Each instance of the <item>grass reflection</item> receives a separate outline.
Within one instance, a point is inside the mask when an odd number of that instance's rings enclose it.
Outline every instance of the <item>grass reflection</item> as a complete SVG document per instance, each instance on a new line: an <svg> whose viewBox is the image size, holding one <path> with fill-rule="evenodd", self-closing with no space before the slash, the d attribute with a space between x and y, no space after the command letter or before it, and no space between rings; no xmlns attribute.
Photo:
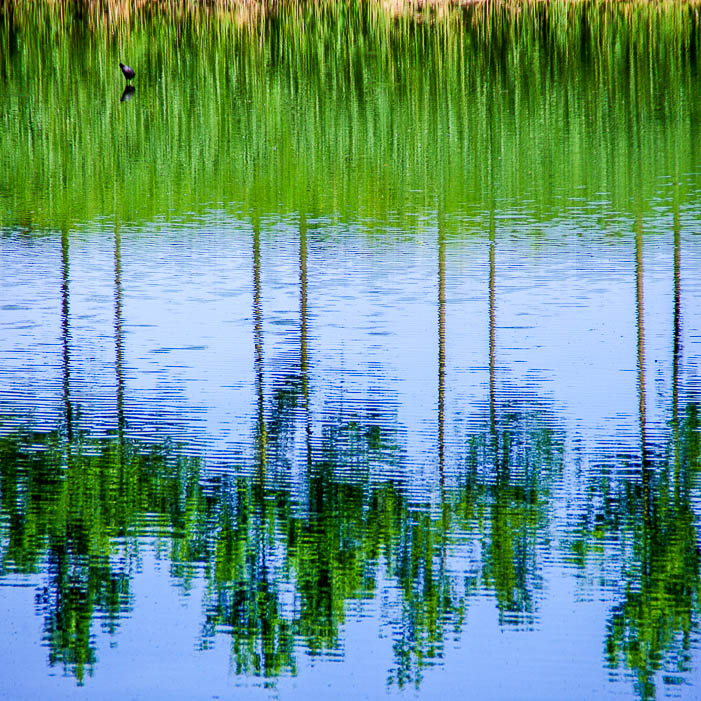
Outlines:
<svg viewBox="0 0 701 701"><path fill-rule="evenodd" d="M43 16L38 3L0 15L0 77L5 107L0 116L0 160L6 164L0 183L0 225L20 228L66 227L107 215L132 223L181 215L224 204L243 212L341 216L371 225L420 211L443 211L449 228L453 217L491 210L495 196L501 209L526 205L538 219L558 216L584 199L598 201L618 212L631 211L630 192L647 208L663 193L661 177L678 181L682 200L697 200L699 150L696 63L699 28L693 6L583 3L530 4L524 12L496 6L469 8L460 21L447 25L381 20L366 6L327 8L318 15L282 15L245 30L224 22L194 22L143 17L115 30L88 31L80 21L57 22ZM120 102L123 81L117 63L126 57L139 67L138 90L129 103Z"/></svg>

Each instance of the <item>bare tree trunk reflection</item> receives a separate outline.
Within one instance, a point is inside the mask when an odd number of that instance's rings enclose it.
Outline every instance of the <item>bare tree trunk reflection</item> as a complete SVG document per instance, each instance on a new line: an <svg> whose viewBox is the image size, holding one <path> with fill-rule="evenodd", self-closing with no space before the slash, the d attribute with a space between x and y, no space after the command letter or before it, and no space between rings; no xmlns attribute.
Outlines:
<svg viewBox="0 0 701 701"><path fill-rule="evenodd" d="M264 366L262 296L260 248L260 221L256 213L252 218L253 230L253 309L254 333L254 360L256 380L257 409L256 426L256 452L257 472L254 490L258 513L257 531L254 535L258 569L256 589L257 593L256 598L262 601L268 601L269 573L267 565L266 538L266 502L267 430L265 418L264 391ZM266 641L270 640L269 622L264 614L261 618L261 633L263 668L267 669L268 662L266 658Z"/></svg>
<svg viewBox="0 0 701 701"><path fill-rule="evenodd" d="M490 211L489 234L489 278L488 282L489 296L488 305L489 313L489 400L490 430L497 469L499 465L498 437L496 427L495 384L495 224L494 209Z"/></svg>
<svg viewBox="0 0 701 701"><path fill-rule="evenodd" d="M642 215L638 215L635 225L635 264L636 286L636 317L637 339L637 381L639 404L639 419L641 450L641 462L644 508L644 516L646 523L650 515L650 468L648 463L646 425L646 396L645 373L644 324L643 253L643 236Z"/></svg>
<svg viewBox="0 0 701 701"><path fill-rule="evenodd" d="M678 202L675 202L673 220L674 253L673 254L674 307L673 320L673 348L672 371L672 424L674 448L675 498L679 499L680 481L679 421L678 410L679 367L681 352L681 300L680 277L681 251L680 219Z"/></svg>
<svg viewBox="0 0 701 701"><path fill-rule="evenodd" d="M62 383L64 416L65 420L67 437L69 442L73 440L73 413L70 395L70 321L69 282L70 275L69 266L69 242L68 231L64 228L61 235L62 274L61 297L62 302L61 317L63 378Z"/></svg>
<svg viewBox="0 0 701 701"><path fill-rule="evenodd" d="M445 415L445 295L445 235L440 221L439 220L438 241L438 454L441 491L443 491L445 484L445 454L444 437Z"/></svg>
<svg viewBox="0 0 701 701"><path fill-rule="evenodd" d="M257 412L256 435L259 484L262 490L265 481L267 436L264 408L263 364L264 360L263 345L261 283L260 254L260 223L258 217L254 215L253 220L253 308L254 334L254 359L256 378Z"/></svg>
<svg viewBox="0 0 701 701"><path fill-rule="evenodd" d="M300 369L301 373L305 418L306 448L307 475L310 473L312 463L311 442L312 431L309 398L308 359L308 311L307 288L307 224L305 215L301 213L299 224L299 274L300 296Z"/></svg>
<svg viewBox="0 0 701 701"><path fill-rule="evenodd" d="M117 220L115 227L114 256L114 323L115 357L116 390L117 400L117 427L120 452L120 460L123 443L125 425L124 396L123 351L122 291L121 278L121 239L120 224Z"/></svg>
<svg viewBox="0 0 701 701"><path fill-rule="evenodd" d="M439 586L443 588L446 562L447 538L449 522L448 508L445 497L445 386L446 364L446 293L445 289L446 281L446 248L445 233L442 219L439 215L438 228L438 349L438 454L440 482L441 518L441 545L439 571Z"/></svg>

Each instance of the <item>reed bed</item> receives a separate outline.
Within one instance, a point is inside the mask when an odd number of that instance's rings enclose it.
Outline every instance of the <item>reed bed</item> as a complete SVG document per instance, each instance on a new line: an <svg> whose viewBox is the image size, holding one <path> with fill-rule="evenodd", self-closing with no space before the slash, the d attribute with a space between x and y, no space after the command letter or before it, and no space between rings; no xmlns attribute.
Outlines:
<svg viewBox="0 0 701 701"><path fill-rule="evenodd" d="M653 14L664 15L690 7L696 9L701 5L701 0L0 0L0 14L18 21L36 22L40 18L64 28L79 24L95 31L112 31L135 28L156 18L183 23L207 32L213 22L251 29L270 20L279 20L295 22L315 20L332 21L341 16L360 13L371 16L374 21L389 20L414 24L424 23L462 26L466 22L482 23L487 32L494 15L526 16L538 12L547 4L549 14L565 19L586 9L595 12L615 9L617 14L632 18L642 10L649 16Z"/></svg>
<svg viewBox="0 0 701 701"><path fill-rule="evenodd" d="M0 23L0 164L0 226L54 227L117 214L122 220L141 221L224 207L244 212L337 216L379 223L438 209L459 220L490 209L528 207L532 214L547 220L565 215L577 202L602 200L605 211L626 213L657 207L672 182L682 201L698 206L701 114L697 61L699 30L697 9L691 4L609 4L601 2L474 6L462 9L460 17L429 24L378 13L376 4L303 3L254 25L203 13L201 22L165 14L133 15L129 24L92 26L65 12L63 24L45 20L58 6L16 2ZM126 105L118 100L124 83L117 66L119 59L137 67L136 97Z"/></svg>

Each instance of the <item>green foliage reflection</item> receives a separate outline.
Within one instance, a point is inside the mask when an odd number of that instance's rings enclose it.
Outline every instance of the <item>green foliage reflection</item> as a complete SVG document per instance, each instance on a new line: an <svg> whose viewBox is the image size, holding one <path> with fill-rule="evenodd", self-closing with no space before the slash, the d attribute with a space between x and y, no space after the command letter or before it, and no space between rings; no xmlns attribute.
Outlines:
<svg viewBox="0 0 701 701"><path fill-rule="evenodd" d="M607 622L604 654L611 669L627 668L633 675L637 693L640 698L651 699L657 695L655 676L660 670L677 677L690 670L690 648L693 631L698 627L701 610L701 556L698 543L698 518L693 509L693 493L697 490L700 467L698 404L691 403L686 405L676 436L664 458L648 457L647 472L640 473L640 463L633 459L622 460L617 472L598 467L598 478L587 483L586 511L582 514L579 529L570 542L574 562L583 569L593 566L608 570L611 566L620 573L620 593Z"/></svg>
<svg viewBox="0 0 701 701"><path fill-rule="evenodd" d="M198 489L198 462L167 454L162 448L153 448L144 452L135 444L125 444L116 440L66 442L59 432L12 435L0 439L0 490L3 524L0 574L41 572L45 583L37 590L36 605L44 620L44 634L51 664L61 664L81 681L95 663L96 653L91 627L93 617L99 612L104 630L114 631L131 605L130 584L134 559L138 550L134 532L142 514L162 513L168 526L165 533L171 536L184 530L188 511Z"/></svg>
<svg viewBox="0 0 701 701"><path fill-rule="evenodd" d="M296 672L298 649L317 654L340 649L349 602L373 598L382 592L388 603L384 615L392 635L395 660L387 679L392 685L420 684L425 666L441 663L447 641L468 624L471 597L493 594L501 626L530 626L537 617L544 542L548 541L555 488L560 479L563 448L562 439L537 412L495 411L496 420L468 439L464 477L459 489L444 489L436 507L416 502L400 481L372 481L369 465L378 458L401 465L401 442L386 423L362 414L340 416L327 422L326 439L314 447L303 499L286 481L264 481L258 476L205 475L196 459L179 457L176 450L115 439L66 441L59 433L12 434L0 440L1 548L2 573L34 573L42 579L36 594L37 611L42 615L50 664L60 664L81 682L98 661L94 627L98 617L104 630L114 633L132 605L131 583L144 538L155 533L170 546L171 576L186 585L195 565L201 565L207 581L200 646L205 650L223 635L230 639L235 672L272 678ZM594 552L605 528L621 548L613 561L622 569L622 597L612 608L606 635L606 658L612 667L622 665L635 672L640 698L654 697L653 674L674 660L681 672L688 670L688 649L699 614L699 557L691 498L693 479L699 467L698 407L689 404L680 427L678 470L673 460L656 464L649 505L640 482L602 479L589 485L592 507L579 533L581 553Z"/></svg>

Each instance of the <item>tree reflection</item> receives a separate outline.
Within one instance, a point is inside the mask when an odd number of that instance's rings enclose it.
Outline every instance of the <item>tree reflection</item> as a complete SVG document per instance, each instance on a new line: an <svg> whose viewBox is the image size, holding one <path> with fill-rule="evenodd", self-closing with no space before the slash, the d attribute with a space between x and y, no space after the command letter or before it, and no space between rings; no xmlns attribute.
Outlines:
<svg viewBox="0 0 701 701"><path fill-rule="evenodd" d="M493 591L502 625L530 623L536 614L540 579L539 544L547 533L547 515L563 449L557 431L544 429L539 412L496 406L498 424L470 437L464 484L459 493L447 489L437 513L427 505L411 501L401 480L373 482L372 475L402 465L401 435L387 418L360 407L323 418L322 440L315 446L305 497L300 503L284 483L261 486L258 478L231 475L203 477L196 462L158 448L125 442L121 457L117 441L106 439L76 448L69 468L60 434L11 436L0 441L0 491L8 539L3 534L3 571L43 572L36 605L43 618L50 662L61 665L81 680L98 660L94 624L98 616L107 630L115 630L131 607L131 582L142 514L162 515L163 535L171 541L172 573L176 580L188 577L186 563L203 562L207 579L201 646L211 646L219 634L230 639L235 672L272 678L297 671L296 651L302 648L313 654L339 649L349 601L382 595L389 598L384 615L391 632L395 658L388 678L397 685L419 684L425 667L441 662L448 636L463 627L471 596L481 588ZM653 465L650 519L643 517L644 490L629 481L610 499L611 518L593 520L621 533L622 595L609 618L606 647L609 664L637 670L641 697L652 696L652 677L666 660L686 670L699 601L699 560L692 507L693 477L700 463L698 410L689 404L681 414L678 480L673 453L667 463Z"/></svg>
<svg viewBox="0 0 701 701"><path fill-rule="evenodd" d="M701 462L698 437L699 427L697 405L689 405L679 428L678 454L650 468L649 491L628 484L621 500L632 517L629 521L635 548L623 560L623 597L611 612L607 626L606 643L606 657L612 668L623 664L635 674L637 694L644 699L655 697L655 673L663 669L670 669L677 673L689 671L691 634L698 621L700 606L701 582L699 576L700 560L692 501L692 475L698 472Z"/></svg>
<svg viewBox="0 0 701 701"><path fill-rule="evenodd" d="M195 462L165 453L161 448L127 445L124 451L112 440L75 442L70 446L71 458L66 464L66 445L60 432L12 435L0 439L0 494L3 512L10 520L9 541L2 558L2 572L42 572L43 583L37 589L36 606L44 621L44 640L49 649L49 664L60 664L82 682L86 673L91 673L96 659L95 618L98 614L104 630L114 632L131 605L132 558L126 545L142 513L161 513L169 515L171 522L170 534L183 525L188 496L197 490L197 467Z"/></svg>
<svg viewBox="0 0 701 701"><path fill-rule="evenodd" d="M680 273L681 247L679 214L676 208L674 216L673 314L671 420L671 443L664 459L653 461L646 430L643 304L643 248L641 223L636 228L636 298L638 341L638 375L641 467L640 488L629 487L627 505L635 517L631 519L635 549L625 563L625 595L612 611L607 625L606 654L610 665L616 667L623 663L635 674L637 694L644 699L656 697L655 672L669 667L677 673L689 670L689 654L692 629L701 610L699 569L700 557L692 501L693 477L700 467L698 408L696 404L688 403L680 422L678 407L679 362L681 353Z"/></svg>
<svg viewBox="0 0 701 701"><path fill-rule="evenodd" d="M681 244L678 210L674 214L673 310L670 427L668 439L652 439L647 428L645 354L642 220L637 219L634 238L635 252L635 291L639 453L634 456L619 456L613 469L596 465L596 475L586 484L587 508L578 537L573 544L578 563L583 569L598 550L606 552L606 562L601 563L602 569L614 568L609 576L615 586L617 603L612 607L606 624L605 659L612 669L624 668L633 675L637 695L643 699L656 698L658 673L664 671L672 683L689 670L693 631L697 629L701 607L700 557L694 503L701 463L700 431L698 402L689 400L680 407L681 312L680 285Z"/></svg>
<svg viewBox="0 0 701 701"><path fill-rule="evenodd" d="M60 665L81 683L98 661L96 622L113 633L132 605L131 585L146 518L157 518L170 551L172 581L186 585L199 565L205 585L200 645L203 650L226 638L236 673L273 679L297 672L300 649L314 656L341 649L350 603L381 599L383 623L390 632L394 656L388 674L388 684L419 685L427 667L442 663L449 638L465 629L472 597L489 595L501 626L531 626L538 618L544 552L550 552L551 520L562 484L565 438L552 405L509 385L497 361L497 250L493 216L490 225L488 261L488 388L463 443L455 452L460 474L451 483L448 403L451 376L445 345L450 333L445 232L439 225L436 273L436 415L429 435L434 485L417 484L415 456L407 456L408 430L399 422L398 400L384 387L380 403L369 397L319 396L310 365L309 243L306 218L299 221L298 336L275 356L266 329L259 221L253 218L251 283L254 398L250 406L249 458L232 459L224 471L209 471L168 444L147 445L128 439L126 431L121 243L117 226L114 244L114 355L117 414L115 435L97 441L73 429L70 389L70 341L68 236L62 236L62 419L53 431L16 433L0 438L1 571L39 574L35 608L43 619L50 664ZM605 654L608 665L633 671L640 698L654 697L656 672L663 669L687 670L699 613L699 554L693 506L701 457L698 406L681 391L681 305L679 216L675 216L671 426L668 445L654 444L646 426L646 396L642 228L635 231L639 452L617 460L615 468L583 480L588 505L573 546L580 567L604 539L607 558L595 575L614 569L615 602L606 621Z"/></svg>
<svg viewBox="0 0 701 701"><path fill-rule="evenodd" d="M289 405L296 405L294 382L291 389L278 387L275 393L276 399L271 418L267 418L265 395L265 368L259 220L253 216L252 259L254 367L256 382L255 475L253 480L224 480L217 486L216 517L208 522L218 524L214 533L213 552L216 564L212 569L205 604L205 621L202 638L203 646L209 645L218 631L225 630L231 635L232 655L237 672L273 677L294 668L292 653L294 640L292 626L281 614L280 583L276 554L277 494L286 499L284 492L269 487L267 471L269 458L268 443L275 440L284 431Z"/></svg>
<svg viewBox="0 0 701 701"><path fill-rule="evenodd" d="M162 446L146 446L125 440L120 232L118 223L115 228L114 261L114 324L117 419L117 439L91 440L75 428L75 412L70 390L71 374L70 264L68 230L61 233L61 317L62 419L55 431L11 433L0 438L0 505L11 526L1 534L3 546L0 572L41 573L42 579L35 596L36 610L44 619L43 636L51 665L60 665L82 684L86 674L91 674L97 658L95 620L98 616L103 630L114 633L131 604L132 553L128 543L143 513L161 513L170 516L169 534L182 530L188 496L197 490L197 467L194 461L171 454Z"/></svg>
<svg viewBox="0 0 701 701"><path fill-rule="evenodd" d="M291 624L283 615L280 597L280 579L277 564L274 534L267 529L274 526L276 518L274 501L261 498L262 491L258 485L244 479L223 479L217 485L211 511L206 521L210 526L207 535L211 543L209 584L205 602L205 619L201 643L205 647L211 645L217 632L226 631L231 638L231 648L236 672L274 677L295 667L292 654L294 639Z"/></svg>
<svg viewBox="0 0 701 701"><path fill-rule="evenodd" d="M488 508L490 517L484 525L483 578L494 589L501 624L516 624L530 621L535 611L535 600L540 581L537 553L539 536L547 527L546 516L551 496L551 487L562 466L564 451L564 435L554 424L552 411L540 400L526 397L524 392L497 386L496 294L496 255L497 249L495 216L493 208L489 216L488 306L489 372L488 416L483 429L470 437L467 460L466 491L477 503L481 502Z"/></svg>

